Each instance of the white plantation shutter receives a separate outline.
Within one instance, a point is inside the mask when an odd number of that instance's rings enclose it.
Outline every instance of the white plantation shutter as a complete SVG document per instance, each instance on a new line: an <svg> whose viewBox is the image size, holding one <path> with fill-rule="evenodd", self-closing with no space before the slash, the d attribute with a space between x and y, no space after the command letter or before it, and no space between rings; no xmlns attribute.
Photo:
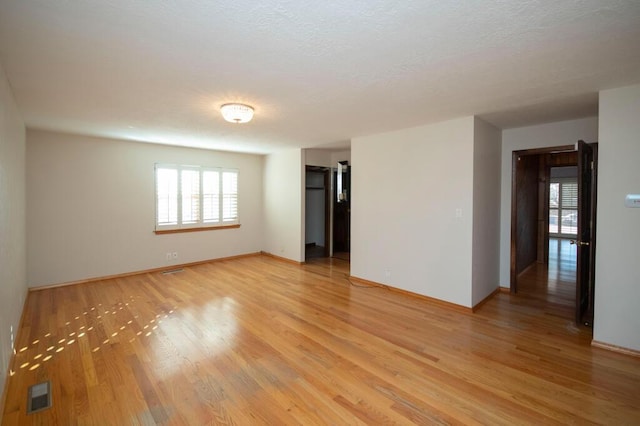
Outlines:
<svg viewBox="0 0 640 426"><path fill-rule="evenodd" d="M578 190L576 178L552 178L555 180L550 182L549 219L549 234L571 236L576 235L577 231L577 206Z"/></svg>
<svg viewBox="0 0 640 426"><path fill-rule="evenodd" d="M206 170L203 173L203 223L214 223L219 222L220 218L220 174L218 171Z"/></svg>
<svg viewBox="0 0 640 426"><path fill-rule="evenodd" d="M222 192L223 196L222 211L223 212L222 217L224 222L237 222L238 218L238 205L237 201L238 195L238 175L237 171L224 171L222 175L223 176L222 183Z"/></svg>
<svg viewBox="0 0 640 426"><path fill-rule="evenodd" d="M196 169L197 170L181 170L181 184L182 206L182 224L197 224L200 220L200 206L201 202L200 197L200 171Z"/></svg>
<svg viewBox="0 0 640 426"><path fill-rule="evenodd" d="M578 198L577 182L563 182L561 185L561 205L562 209L577 209L577 196Z"/></svg>
<svg viewBox="0 0 640 426"><path fill-rule="evenodd" d="M156 170L156 208L157 216L156 220L158 226L169 225L177 225L178 221L178 171L175 169L158 167Z"/></svg>
<svg viewBox="0 0 640 426"><path fill-rule="evenodd" d="M561 212L561 228L560 230L561 234L573 235L577 234L577 201L578 196L577 181L571 182L561 182L560 190L561 206L560 210Z"/></svg>
<svg viewBox="0 0 640 426"><path fill-rule="evenodd" d="M210 168L203 168L196 166L164 165L156 165L156 230L207 227L238 224L238 170Z"/></svg>

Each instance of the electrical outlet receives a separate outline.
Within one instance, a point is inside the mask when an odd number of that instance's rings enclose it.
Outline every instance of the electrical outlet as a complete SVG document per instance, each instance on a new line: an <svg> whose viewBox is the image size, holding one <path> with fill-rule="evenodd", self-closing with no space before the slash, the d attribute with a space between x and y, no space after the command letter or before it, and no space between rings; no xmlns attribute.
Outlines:
<svg viewBox="0 0 640 426"><path fill-rule="evenodd" d="M167 252L166 255L166 260L169 261L172 259L172 254L169 252Z"/></svg>
<svg viewBox="0 0 640 426"><path fill-rule="evenodd" d="M455 213L455 217L458 218L462 218L463 214L463 212L462 208L456 208Z"/></svg>
<svg viewBox="0 0 640 426"><path fill-rule="evenodd" d="M391 270L387 268L386 270L385 268L385 276L386 278L390 278L391 276Z"/></svg>
<svg viewBox="0 0 640 426"><path fill-rule="evenodd" d="M172 253L172 257L175 261L175 259L178 259L178 252L174 252Z"/></svg>
<svg viewBox="0 0 640 426"><path fill-rule="evenodd" d="M11 350L14 350L14 332L12 324L10 327L10 336L11 346Z"/></svg>

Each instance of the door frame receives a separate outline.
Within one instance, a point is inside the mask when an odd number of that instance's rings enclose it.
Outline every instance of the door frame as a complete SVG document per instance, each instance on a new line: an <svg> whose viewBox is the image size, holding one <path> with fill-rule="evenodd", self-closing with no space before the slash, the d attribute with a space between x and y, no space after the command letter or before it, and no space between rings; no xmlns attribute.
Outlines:
<svg viewBox="0 0 640 426"><path fill-rule="evenodd" d="M517 273L516 269L517 261L517 196L518 192L517 165L518 159L522 156L548 154L577 151L578 144L543 148L520 150L512 152L512 179L511 224L510 283L510 293L517 293ZM578 306L579 300L576 294L576 324L593 326L594 289L595 283L593 282L595 267L596 218L598 163L598 142L588 144L593 150L592 181L589 189L591 198L590 213L592 222L591 227L589 254L589 270L585 272L590 276L590 282L588 298L588 306L583 317ZM544 177L546 191L548 191L549 177L549 167L545 164ZM580 212L586 207L579 202L578 211L579 217L585 215ZM548 194L545 194L545 209L548 218ZM548 219L545 229L545 240L548 241ZM579 270L576 270L576 290L579 286L578 277ZM545 252L545 262L548 262L548 252ZM581 181L580 172L577 180ZM579 262L576 268L580 268ZM578 234L578 243L580 237Z"/></svg>

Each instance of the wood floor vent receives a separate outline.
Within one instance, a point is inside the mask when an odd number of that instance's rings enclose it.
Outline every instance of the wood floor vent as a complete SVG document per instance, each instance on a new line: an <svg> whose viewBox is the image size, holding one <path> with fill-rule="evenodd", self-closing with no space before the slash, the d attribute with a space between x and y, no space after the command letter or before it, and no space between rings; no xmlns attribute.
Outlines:
<svg viewBox="0 0 640 426"><path fill-rule="evenodd" d="M46 409L52 407L51 392L51 386L50 381L46 381L30 386L28 390L28 395L27 414L35 413Z"/></svg>

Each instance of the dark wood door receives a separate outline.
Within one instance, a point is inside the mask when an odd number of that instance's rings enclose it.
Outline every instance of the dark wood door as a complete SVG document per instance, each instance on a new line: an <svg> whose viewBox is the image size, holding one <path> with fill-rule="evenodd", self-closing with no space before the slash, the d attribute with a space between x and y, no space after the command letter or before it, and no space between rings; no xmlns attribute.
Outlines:
<svg viewBox="0 0 640 426"><path fill-rule="evenodd" d="M578 215L577 238L574 242L577 247L576 303L576 323L593 326L593 307L595 260L595 220L597 161L596 162L597 145L592 146L580 140L577 144L578 158Z"/></svg>

